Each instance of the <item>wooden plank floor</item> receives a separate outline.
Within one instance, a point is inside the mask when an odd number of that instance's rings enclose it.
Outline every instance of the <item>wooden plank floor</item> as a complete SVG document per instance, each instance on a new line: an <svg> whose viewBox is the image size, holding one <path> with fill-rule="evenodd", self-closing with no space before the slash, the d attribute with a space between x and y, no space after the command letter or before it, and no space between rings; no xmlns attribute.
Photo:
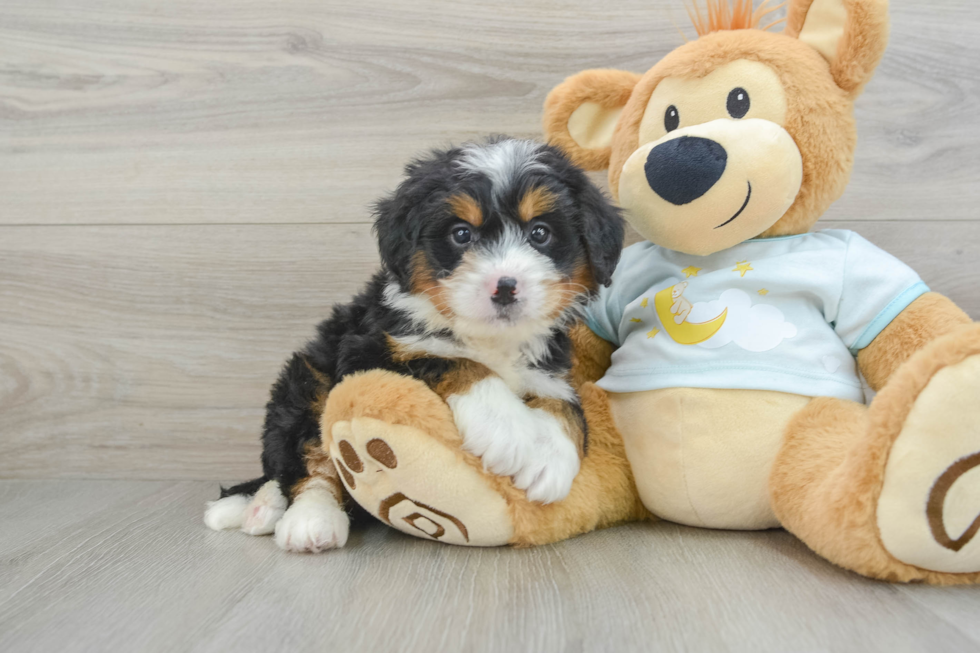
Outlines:
<svg viewBox="0 0 980 653"><path fill-rule="evenodd" d="M818 559L786 532L728 533L665 524L633 524L530 550L460 548L419 540L378 525L353 533L346 549L318 555L284 554L266 537L210 532L200 521L202 503L214 495L215 483L147 481L2 481L0 495L0 650L10 653L32 651L231 651L358 652L395 651L585 651L678 650L745 651L980 651L980 592L975 588L900 587L862 579Z"/></svg>
<svg viewBox="0 0 980 653"><path fill-rule="evenodd" d="M533 550L465 550L418 541L378 526L354 534L347 549L320 556L285 555L269 539L208 532L201 523L202 504L215 495L215 480L255 477L263 402L278 367L334 302L350 297L378 263L370 232L370 203L395 185L405 161L424 148L498 132L539 137L542 99L565 76L593 66L643 70L682 42L675 27L687 24L681 0L504 0L494 3L451 0L0 0L0 479L0 499L0 651L315 651L746 650L966 651L980 648L980 588L898 587L867 581L820 561L787 533L713 533L666 524L632 525ZM970 0L892 3L891 47L857 107L859 141L852 184L820 226L851 228L913 265L927 282L980 319L980 38L980 5Z"/></svg>

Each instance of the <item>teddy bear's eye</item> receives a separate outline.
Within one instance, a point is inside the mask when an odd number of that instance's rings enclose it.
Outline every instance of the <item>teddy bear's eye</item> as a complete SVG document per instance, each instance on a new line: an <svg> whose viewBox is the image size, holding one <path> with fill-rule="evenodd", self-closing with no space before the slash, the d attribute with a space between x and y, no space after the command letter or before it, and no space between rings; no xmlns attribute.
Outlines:
<svg viewBox="0 0 980 653"><path fill-rule="evenodd" d="M739 119L743 118L747 113L750 107L750 99L746 89L739 87L735 87L729 94L727 100L727 108L728 112L732 118Z"/></svg>
<svg viewBox="0 0 980 653"><path fill-rule="evenodd" d="M678 128L679 124L679 113L675 105L670 105L665 112L664 121L664 126L667 132L670 132Z"/></svg>

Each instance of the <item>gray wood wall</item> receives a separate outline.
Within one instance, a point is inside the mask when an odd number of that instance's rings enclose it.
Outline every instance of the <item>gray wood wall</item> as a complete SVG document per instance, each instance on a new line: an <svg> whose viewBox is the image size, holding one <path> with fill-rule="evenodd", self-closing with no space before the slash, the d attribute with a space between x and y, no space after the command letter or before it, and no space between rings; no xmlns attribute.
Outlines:
<svg viewBox="0 0 980 653"><path fill-rule="evenodd" d="M553 85L584 67L618 67L641 72L681 42L674 25L688 25L681 0L511 0L507 2L281 0L0 0L0 478L243 478L258 472L258 434L268 387L285 357L308 337L331 303L347 299L376 267L376 255L369 228L369 203L395 185L404 162L424 148L498 132L538 137L542 100ZM857 106L860 136L852 185L821 224L856 230L917 268L926 281L980 319L980 4L965 0L929 2L894 2L892 43L877 76Z"/></svg>

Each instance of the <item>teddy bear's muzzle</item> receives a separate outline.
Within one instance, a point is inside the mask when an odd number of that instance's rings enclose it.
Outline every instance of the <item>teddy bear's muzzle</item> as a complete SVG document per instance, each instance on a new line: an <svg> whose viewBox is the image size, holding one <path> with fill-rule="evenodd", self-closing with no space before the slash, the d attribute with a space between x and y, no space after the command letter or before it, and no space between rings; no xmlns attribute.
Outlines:
<svg viewBox="0 0 980 653"><path fill-rule="evenodd" d="M661 246L693 255L706 255L731 247L768 229L789 209L799 192L802 181L802 158L794 140L784 128L772 121L761 119L732 120L719 119L673 131L656 141L642 145L625 161L619 183L619 198L629 221L644 237Z"/></svg>

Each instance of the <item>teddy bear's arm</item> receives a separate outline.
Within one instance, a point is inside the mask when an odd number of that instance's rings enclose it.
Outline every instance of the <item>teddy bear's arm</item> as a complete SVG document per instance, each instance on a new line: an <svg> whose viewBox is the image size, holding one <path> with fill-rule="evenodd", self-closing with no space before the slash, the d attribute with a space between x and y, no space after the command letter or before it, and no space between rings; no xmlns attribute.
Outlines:
<svg viewBox="0 0 980 653"><path fill-rule="evenodd" d="M603 376L611 364L611 356L615 346L595 334L583 323L579 323L570 330L570 336L573 346L572 386L577 389L587 382L596 382Z"/></svg>
<svg viewBox="0 0 980 653"><path fill-rule="evenodd" d="M972 322L968 315L947 297L930 291L914 301L901 313L866 347L859 352L858 361L861 371L871 387L876 391L883 387L892 375L906 360L923 347L937 338Z"/></svg>

